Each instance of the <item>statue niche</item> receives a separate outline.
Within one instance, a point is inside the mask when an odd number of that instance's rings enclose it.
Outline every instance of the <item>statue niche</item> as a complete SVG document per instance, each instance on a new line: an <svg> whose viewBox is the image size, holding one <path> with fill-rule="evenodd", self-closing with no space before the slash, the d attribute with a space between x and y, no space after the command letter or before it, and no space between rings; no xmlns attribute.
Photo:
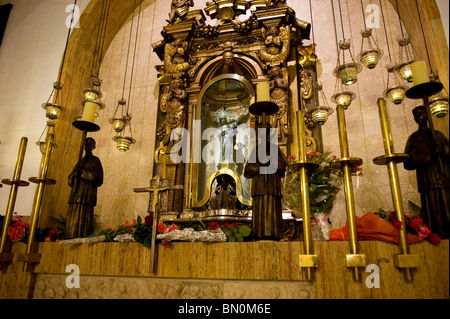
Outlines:
<svg viewBox="0 0 450 319"><path fill-rule="evenodd" d="M250 188L250 181L243 176L244 167L250 146L250 114L248 110L254 93L251 83L243 77L236 74L224 74L215 77L205 85L200 93L197 108L198 119L202 136L201 148L202 152L202 160L195 164L193 169L195 176L193 180L193 205L198 211L219 210L218 214L232 215L241 214L237 210L247 210L251 203Z"/></svg>

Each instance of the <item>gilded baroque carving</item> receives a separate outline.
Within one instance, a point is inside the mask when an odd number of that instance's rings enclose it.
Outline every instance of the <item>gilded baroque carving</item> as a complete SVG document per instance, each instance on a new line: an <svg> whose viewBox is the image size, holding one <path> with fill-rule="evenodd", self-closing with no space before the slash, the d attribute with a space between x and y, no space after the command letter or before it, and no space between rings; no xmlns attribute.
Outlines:
<svg viewBox="0 0 450 319"><path fill-rule="evenodd" d="M166 85L163 89L163 92L160 99L160 108L161 112L166 113L166 117L164 121L160 126L157 133L158 138L164 145L168 145L169 143L170 132L176 128L183 128L185 123L186 102L187 94L183 87L183 80L176 78L171 81L170 85Z"/></svg>
<svg viewBox="0 0 450 319"><path fill-rule="evenodd" d="M279 111L273 115L272 121L272 127L277 128L279 133L278 134L279 145L286 145L288 136L290 135L290 129L288 117L289 102L289 98L288 91L289 85L287 80L284 75L282 70L280 66L276 66L269 70L269 74L270 78L269 85L271 97L271 101L275 103L279 106Z"/></svg>
<svg viewBox="0 0 450 319"><path fill-rule="evenodd" d="M188 47L188 42L181 39L177 39L172 42L165 45L164 60L164 74L176 78L181 78L192 66L196 64L197 60L195 59L190 59L186 52Z"/></svg>
<svg viewBox="0 0 450 319"><path fill-rule="evenodd" d="M281 27L271 26L268 31L264 26L261 30L264 39L264 43L265 47L262 48L260 54L260 58L266 65L270 66L274 66L279 65L287 61L289 55L290 49L290 39L291 39L289 26Z"/></svg>

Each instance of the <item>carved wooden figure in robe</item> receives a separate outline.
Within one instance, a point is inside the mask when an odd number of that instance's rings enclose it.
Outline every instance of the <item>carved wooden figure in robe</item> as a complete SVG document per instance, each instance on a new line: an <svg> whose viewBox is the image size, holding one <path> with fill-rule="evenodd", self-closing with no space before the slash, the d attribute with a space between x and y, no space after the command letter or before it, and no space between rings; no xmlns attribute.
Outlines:
<svg viewBox="0 0 450 319"><path fill-rule="evenodd" d="M93 226L94 208L97 202L97 190L103 183L103 169L99 158L92 154L92 150L96 148L96 141L92 138L86 138L84 147L85 153L84 157L79 161L69 176L69 184L72 188L69 199L69 210L66 219L65 234L65 238L75 238L91 234L93 230Z"/></svg>
<svg viewBox="0 0 450 319"><path fill-rule="evenodd" d="M258 162L254 163L247 163L244 172L245 177L252 180L251 188L252 206L252 232L254 240L281 240L284 236L283 232L282 217L282 198L281 179L284 175L286 170L287 160L281 149L277 146L278 157L277 168L276 172L272 174L261 174L260 167L265 166ZM269 144L268 138L266 143ZM268 144L266 149L269 149Z"/></svg>
<svg viewBox="0 0 450 319"><path fill-rule="evenodd" d="M416 170L418 190L421 195L422 217L424 222L433 232L438 234L442 238L450 238L449 207L449 140L442 132L436 131L436 141L433 137L431 130L427 124L427 115L423 105L413 109L414 119L419 126L418 130L410 135L407 141L405 149L405 153L409 155L409 159L404 164L405 169L410 170Z"/></svg>

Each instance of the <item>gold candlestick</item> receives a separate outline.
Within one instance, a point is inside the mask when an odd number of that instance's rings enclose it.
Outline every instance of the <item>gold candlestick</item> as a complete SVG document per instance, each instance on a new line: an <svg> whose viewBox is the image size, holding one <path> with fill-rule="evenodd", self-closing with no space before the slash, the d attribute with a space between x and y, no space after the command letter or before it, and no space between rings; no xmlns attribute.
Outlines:
<svg viewBox="0 0 450 319"><path fill-rule="evenodd" d="M344 188L347 213L347 219L350 250L350 254L346 255L346 266L354 269L354 279L358 281L360 280L359 269L361 267L366 267L366 259L365 254L359 254L357 234L356 216L352 180L351 176L352 168L361 166L363 162L361 158L350 157L348 146L347 132L345 118L345 109L339 105L337 107L337 114L339 133L339 140L340 144L341 158L333 160L332 165L343 170L344 176Z"/></svg>
<svg viewBox="0 0 450 319"><path fill-rule="evenodd" d="M3 183L11 186L8 203L2 229L2 233L0 245L0 262L12 262L13 254L4 252L4 250L7 240L7 231L13 215L18 189L20 187L29 185L29 183L25 181L20 180L20 176L22 171L25 154L28 140L26 137L22 137L21 142L19 148L18 157L15 168L14 174L12 179L3 179L2 182Z"/></svg>
<svg viewBox="0 0 450 319"><path fill-rule="evenodd" d="M318 166L316 163L308 162L306 154L306 139L304 117L304 113L301 109L297 113L298 139L299 151L299 160L289 165L289 168L293 170L298 171L300 175L302 220L304 239L304 254L299 256L300 268L306 268L308 281L313 279L313 269L318 266L318 259L317 255L314 255L314 248L311 231L311 217L310 210L309 191L308 178L307 174L308 170L315 170Z"/></svg>
<svg viewBox="0 0 450 319"><path fill-rule="evenodd" d="M31 253L32 246L35 237L43 196L45 185L54 185L57 181L47 178L47 174L52 150L54 145L54 125L49 120L48 126L50 127L45 141L46 145L44 154L42 156L38 177L29 178L29 181L37 184L31 216L31 220L30 231L27 244L26 253L19 255L18 260L26 263L24 267L25 268L27 263L38 263L40 260L40 254L35 253Z"/></svg>
<svg viewBox="0 0 450 319"><path fill-rule="evenodd" d="M409 251L409 246L406 228L405 218L397 168L396 164L404 161L408 158L408 154L398 153L394 152L387 110L386 106L386 102L383 98L379 98L377 102L378 105L380 121L383 138L383 142L385 151L385 155L373 159L374 164L379 165L388 165L388 170L390 183L393 203L397 218L401 223L401 228L399 231L399 245L401 254L394 256L394 261L397 268L405 269L405 274L406 280L410 281L413 279L411 269L419 266L419 260L417 255L411 255Z"/></svg>

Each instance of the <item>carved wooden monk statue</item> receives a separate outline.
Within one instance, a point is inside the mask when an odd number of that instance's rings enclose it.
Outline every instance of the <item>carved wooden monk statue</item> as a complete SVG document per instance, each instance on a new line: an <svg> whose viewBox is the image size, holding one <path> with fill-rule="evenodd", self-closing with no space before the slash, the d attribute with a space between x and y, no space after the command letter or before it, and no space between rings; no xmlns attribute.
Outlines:
<svg viewBox="0 0 450 319"><path fill-rule="evenodd" d="M66 219L65 238L75 238L80 237L84 234L88 235L93 232L93 215L97 200L97 188L103 184L103 169L99 158L92 154L92 150L95 149L96 144L94 138L86 138L84 147L85 151L85 155L75 167L69 177L69 184L72 188L69 199L69 210Z"/></svg>
<svg viewBox="0 0 450 319"><path fill-rule="evenodd" d="M413 109L414 118L419 126L418 130L410 135L407 141L405 149L405 153L409 155L409 160L403 164L406 170L416 170L418 189L421 195L422 213L423 222L430 227L432 232L436 233L442 238L449 238L450 233L449 212L449 140L442 132L436 131L436 140L434 140L431 130L427 124L427 116L424 106L420 106Z"/></svg>
<svg viewBox="0 0 450 319"><path fill-rule="evenodd" d="M282 197L281 180L286 170L287 161L285 155L277 145L278 154L277 171L272 174L261 174L260 171L261 164L257 162L255 163L247 163L244 172L245 177L252 180L251 188L252 206L252 231L254 240L279 240L283 238L282 213ZM267 143L269 142L267 138Z"/></svg>

